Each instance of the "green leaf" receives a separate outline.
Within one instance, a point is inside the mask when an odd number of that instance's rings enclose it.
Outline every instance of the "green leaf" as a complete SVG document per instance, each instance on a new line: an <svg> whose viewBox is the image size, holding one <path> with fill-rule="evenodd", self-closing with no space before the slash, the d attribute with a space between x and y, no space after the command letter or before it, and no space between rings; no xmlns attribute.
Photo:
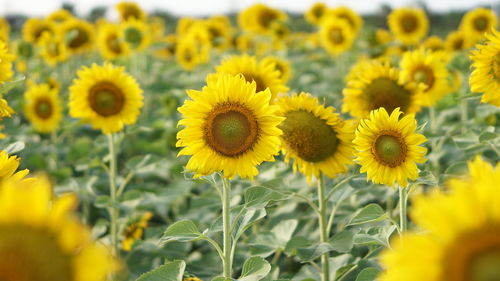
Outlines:
<svg viewBox="0 0 500 281"><path fill-rule="evenodd" d="M372 281L376 280L377 276L379 275L380 271L378 268L370 267L366 268L364 268L358 275L356 279L356 281Z"/></svg>
<svg viewBox="0 0 500 281"><path fill-rule="evenodd" d="M496 133L492 132L482 132L484 133L480 134L479 139L480 142L485 142L493 140L497 138L499 136Z"/></svg>
<svg viewBox="0 0 500 281"><path fill-rule="evenodd" d="M261 257L255 256L256 257L251 257L245 261L240 278L237 280L242 281L258 281L265 277L269 273L271 269L270 264L266 260Z"/></svg>
<svg viewBox="0 0 500 281"><path fill-rule="evenodd" d="M249 187L245 192L245 207L249 209L256 209L263 208L271 201L279 201L284 200L290 197L290 195L287 195L269 188L264 187L260 186Z"/></svg>
<svg viewBox="0 0 500 281"><path fill-rule="evenodd" d="M190 220L182 220L177 222L176 222L168 227L161 238L160 243L164 244L172 241L187 242L199 239L202 234L199 231L196 225Z"/></svg>
<svg viewBox="0 0 500 281"><path fill-rule="evenodd" d="M288 219L290 220L286 220L282 221L272 228L271 232L275 235L277 242L276 240L277 244L276 246L283 248L284 248L290 239L298 224L298 221L295 219Z"/></svg>
<svg viewBox="0 0 500 281"><path fill-rule="evenodd" d="M185 262L181 260L177 260L172 262L169 262L155 269L140 276L136 281L182 281L185 268Z"/></svg>
<svg viewBox="0 0 500 281"><path fill-rule="evenodd" d="M348 224L349 225L354 225L375 222L380 221L386 218L386 214L384 210L377 204L372 203L366 206L360 210L355 213L355 214Z"/></svg>
<svg viewBox="0 0 500 281"><path fill-rule="evenodd" d="M237 224L235 226L235 231L236 232L232 233L233 237L237 240L248 228L259 220L265 217L267 213L266 213L265 209L261 208L263 209L251 209L245 210L243 215L239 217L239 219L233 223Z"/></svg>
<svg viewBox="0 0 500 281"><path fill-rule="evenodd" d="M25 147L25 143L21 141L19 141L9 144L5 150L8 154L13 154L23 150Z"/></svg>
<svg viewBox="0 0 500 281"><path fill-rule="evenodd" d="M337 233L331 238L330 239L330 243L332 247L332 249L338 252L345 253L349 252L352 248L353 244L353 240L354 234L350 231L342 231Z"/></svg>
<svg viewBox="0 0 500 281"><path fill-rule="evenodd" d="M458 175L463 174L463 172L467 171L467 163L462 161L461 162L457 162L453 164L452 164L445 170L444 174L451 175Z"/></svg>
<svg viewBox="0 0 500 281"><path fill-rule="evenodd" d="M333 250L332 246L328 243L321 243L305 248L298 248L297 251L297 255L303 262L307 262L315 260L323 254L329 252Z"/></svg>
<svg viewBox="0 0 500 281"><path fill-rule="evenodd" d="M12 89L23 83L25 79L25 77L24 76L16 80L9 82L7 82L1 85L0 86L0 95L3 95L10 91Z"/></svg>
<svg viewBox="0 0 500 281"><path fill-rule="evenodd" d="M313 244L303 236L293 236L288 242L285 248L285 252L288 256L292 256L297 255L297 249L307 247Z"/></svg>

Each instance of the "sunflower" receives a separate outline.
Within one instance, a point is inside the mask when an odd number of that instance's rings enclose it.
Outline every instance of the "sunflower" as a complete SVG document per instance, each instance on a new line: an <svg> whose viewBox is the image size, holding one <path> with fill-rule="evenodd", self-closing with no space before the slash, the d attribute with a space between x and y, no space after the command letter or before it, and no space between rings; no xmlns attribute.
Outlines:
<svg viewBox="0 0 500 281"><path fill-rule="evenodd" d="M14 56L8 52L8 50L7 46L4 42L0 40L0 85L5 82L11 79L13 75L12 67L12 63L14 59Z"/></svg>
<svg viewBox="0 0 500 281"><path fill-rule="evenodd" d="M52 188L46 179L39 178L28 181L7 180L0 183L0 280L72 281L105 281L110 273L116 270L117 264L106 249L93 241L90 230L76 219L72 212L76 205L76 195L65 195L53 200Z"/></svg>
<svg viewBox="0 0 500 281"><path fill-rule="evenodd" d="M495 167L478 157L469 163L469 174L466 178L452 179L447 182L445 191L437 189L427 195L419 195L413 201L412 208L410 214L415 224L425 231L414 231L406 234L392 243L392 249L384 251L381 256L381 263L386 270L378 280L385 281L407 280L412 281L422 280L433 281L497 280L500 275L500 228L500 215L498 204L500 197L498 190L500 183L500 163ZM419 262L414 262L417 257Z"/></svg>
<svg viewBox="0 0 500 281"><path fill-rule="evenodd" d="M63 38L56 34L52 35L45 33L40 41L41 51L41 55L47 64L53 66L60 62L65 61L68 57L67 48L63 39Z"/></svg>
<svg viewBox="0 0 500 281"><path fill-rule="evenodd" d="M127 21L131 19L136 20L143 21L146 19L146 15L144 11L134 2L121 2L116 5L116 9L118 10L120 17L121 21Z"/></svg>
<svg viewBox="0 0 500 281"><path fill-rule="evenodd" d="M304 15L306 20L310 23L315 25L319 25L324 18L328 10L328 6L325 3L321 2L316 2L308 9Z"/></svg>
<svg viewBox="0 0 500 281"><path fill-rule="evenodd" d="M140 110L143 105L143 96L142 91L134 78L125 72L125 68L114 66L110 63L106 63L102 66L94 64L90 67L84 67L77 72L78 76L69 89L70 93L69 112L72 117L89 120L93 127L97 129L101 129L105 134L121 131L126 124L134 124L138 117Z"/></svg>
<svg viewBox="0 0 500 281"><path fill-rule="evenodd" d="M94 37L94 29L93 25L86 21L74 18L73 18L66 21L60 25L60 34L64 39L66 43L67 48L70 53L77 54L85 52L93 47Z"/></svg>
<svg viewBox="0 0 500 281"><path fill-rule="evenodd" d="M56 24L60 24L72 18L73 18L73 16L68 10L64 9L59 9L59 10L52 12L46 19Z"/></svg>
<svg viewBox="0 0 500 281"><path fill-rule="evenodd" d="M143 50L148 47L151 42L151 34L148 26L145 22L133 19L128 19L130 20L125 21L120 24L121 36L122 40L128 44L132 50Z"/></svg>
<svg viewBox="0 0 500 281"><path fill-rule="evenodd" d="M470 45L472 46L474 43L484 38L484 35L497 27L498 18L495 13L491 9L483 8L478 8L473 10L466 13L462 19L460 24L460 28L464 33L467 40L471 41Z"/></svg>
<svg viewBox="0 0 500 281"><path fill-rule="evenodd" d="M427 140L424 136L415 132L417 123L415 119L414 115L408 114L400 119L401 112L398 107L389 115L383 107L372 111L367 119L362 119L356 131L353 143L356 150L356 160L361 166L360 173L367 173L367 180L371 180L375 183L380 184L384 184L393 186L396 183L405 188L408 184L408 179L415 180L418 176L418 169L416 163L425 163L426 148L419 146Z"/></svg>
<svg viewBox="0 0 500 281"><path fill-rule="evenodd" d="M426 36L429 27L429 23L426 15L424 11L420 9L408 8L399 8L401 9L396 9L391 12L388 17L388 25L391 31L399 41L406 45L413 45L418 43L422 38Z"/></svg>
<svg viewBox="0 0 500 281"><path fill-rule="evenodd" d="M129 45L122 41L120 37L120 28L116 25L110 23L101 25L99 29L97 38L97 42L101 55L106 59L115 59L119 57L128 55L130 53L130 49Z"/></svg>
<svg viewBox="0 0 500 281"><path fill-rule="evenodd" d="M11 179L12 180L19 180L23 179L28 175L29 171L28 169L21 170L16 172L19 167L20 162L20 158L14 155L10 156L6 151L2 150L0 152L0 182Z"/></svg>
<svg viewBox="0 0 500 281"><path fill-rule="evenodd" d="M0 41L8 42L9 40L10 30L10 26L7 20L3 18L0 18Z"/></svg>
<svg viewBox="0 0 500 281"><path fill-rule="evenodd" d="M154 40L155 41L159 40L164 36L165 30L165 23L164 19L158 16L154 16L149 18L148 19L148 24L151 35L151 36Z"/></svg>
<svg viewBox="0 0 500 281"><path fill-rule="evenodd" d="M421 95L421 104L425 106L432 106L441 98L448 93L448 81L449 73L446 67L446 63L445 54L441 52L438 53L422 49L419 49L414 51L409 51L404 53L400 62L402 82L406 83L409 82L422 83L426 86Z"/></svg>
<svg viewBox="0 0 500 281"><path fill-rule="evenodd" d="M445 49L445 43L440 37L436 36L430 36L423 42L422 47L426 49L428 49L434 52L440 51L444 51Z"/></svg>
<svg viewBox="0 0 500 281"><path fill-rule="evenodd" d="M346 20L346 21L351 28L351 30L355 32L353 33L357 33L361 30L363 23L363 21L361 17L354 11L348 7L344 6L338 6L328 11L327 16L329 18L338 18Z"/></svg>
<svg viewBox="0 0 500 281"><path fill-rule="evenodd" d="M123 232L124 239L122 241L122 249L125 251L130 251L134 242L142 237L145 228L147 228L149 220L153 217L153 213L149 212L145 212L140 219L137 220L126 227Z"/></svg>
<svg viewBox="0 0 500 281"><path fill-rule="evenodd" d="M217 73L227 73L233 75L242 74L245 79L249 82L255 81L258 92L263 91L267 88L271 90L272 97L271 102L276 97L278 93L283 93L289 91L285 84L280 78L281 75L279 71L274 68L273 65L257 61L255 57L244 54L239 56L232 56L225 59L220 65L216 66Z"/></svg>
<svg viewBox="0 0 500 281"><path fill-rule="evenodd" d="M182 36L186 35L189 31L190 28L196 23L200 21L199 19L188 17L183 17L179 19L179 20L176 27L176 33L178 36Z"/></svg>
<svg viewBox="0 0 500 281"><path fill-rule="evenodd" d="M375 38L377 43L381 45L384 45L390 43L392 40L393 42L393 37L391 33L388 30L379 28L375 30Z"/></svg>
<svg viewBox="0 0 500 281"><path fill-rule="evenodd" d="M398 69L390 66L388 63L375 60L372 60L359 67L362 67L363 71L354 76L347 82L347 86L343 91L343 101L342 112L349 112L353 117L364 118L373 110L382 107L391 112L396 108L400 108L406 113L414 113L419 111L421 107L421 98L423 87L414 83L403 83Z"/></svg>
<svg viewBox="0 0 500 281"><path fill-rule="evenodd" d="M49 133L54 131L58 128L63 116L62 115L62 109L58 95L57 89L50 89L49 84L40 84L36 85L30 86L24 95L25 101L24 111L27 118L33 125L38 132L45 133Z"/></svg>
<svg viewBox="0 0 500 281"><path fill-rule="evenodd" d="M319 33L319 37L322 45L329 53L335 56L340 54L350 49L355 39L355 36L351 28L346 20L332 19L325 19L322 23L320 27Z"/></svg>
<svg viewBox="0 0 500 281"><path fill-rule="evenodd" d="M500 86L500 32L493 30L490 34L486 35L487 41L485 44L477 45L478 49L471 52L472 68L474 68L470 76L469 81L470 88L472 92L480 93L484 93L481 99L482 102L489 103L500 107L500 93L497 91Z"/></svg>
<svg viewBox="0 0 500 281"><path fill-rule="evenodd" d="M170 34L161 39L160 42L161 46L156 50L155 54L163 58L167 59L175 56L177 48L177 44L178 38L176 34Z"/></svg>
<svg viewBox="0 0 500 281"><path fill-rule="evenodd" d="M334 177L339 174L347 172L347 165L353 164L353 152L351 144L354 136L354 129L341 119L340 115L336 113L334 107L329 107L319 104L318 99L307 93L301 93L298 95L294 93L291 97L285 96L279 98L276 103L280 109L278 114L286 119L278 127L284 132L281 137L282 147L286 162L293 158L294 162L293 167L295 173L297 169L306 176L309 182L313 176L318 178L321 172L330 177Z"/></svg>
<svg viewBox="0 0 500 281"><path fill-rule="evenodd" d="M232 33L229 25L220 20L214 19L208 19L201 23L206 30L207 31L209 40L212 47L220 51L223 51L228 48L231 44Z"/></svg>
<svg viewBox="0 0 500 281"><path fill-rule="evenodd" d="M265 34L271 32L270 28L272 23L278 21L286 21L288 17L286 14L279 10L275 9L263 4L257 3L244 10L238 15L238 23L242 29L248 32L253 32L261 34Z"/></svg>
<svg viewBox="0 0 500 281"><path fill-rule="evenodd" d="M22 33L24 40L30 43L37 44L42 37L43 33L55 34L56 26L50 21L44 19L34 18L30 18L23 24Z"/></svg>
<svg viewBox="0 0 500 281"><path fill-rule="evenodd" d="M177 62L186 70L192 70L196 66L202 63L201 55L198 48L196 47L194 39L188 38L183 38L176 44L175 57Z"/></svg>
<svg viewBox="0 0 500 281"><path fill-rule="evenodd" d="M265 56L261 61L262 64L271 64L275 70L279 71L280 74L279 78L284 82L282 83L287 83L290 78L292 71L290 62L288 60L279 58L274 56Z"/></svg>
<svg viewBox="0 0 500 281"><path fill-rule="evenodd" d="M461 51L471 46L467 46L466 41L465 35L462 31L458 30L448 33L446 40L446 50L452 52L456 52Z"/></svg>
<svg viewBox="0 0 500 281"><path fill-rule="evenodd" d="M222 171L225 178L232 178L238 175L242 178L252 178L258 174L257 165L264 161L273 161L279 150L281 130L277 127L283 119L275 114L279 107L270 104L272 95L268 88L259 92L257 85L254 81L248 83L242 75L235 75L216 73L207 77L207 86L203 87L202 91L188 90L187 92L191 99L186 101L178 110L185 117L177 123L185 127L177 135L177 147L184 147L178 154L191 156L186 166L187 170L195 172L197 176L206 175Z"/></svg>

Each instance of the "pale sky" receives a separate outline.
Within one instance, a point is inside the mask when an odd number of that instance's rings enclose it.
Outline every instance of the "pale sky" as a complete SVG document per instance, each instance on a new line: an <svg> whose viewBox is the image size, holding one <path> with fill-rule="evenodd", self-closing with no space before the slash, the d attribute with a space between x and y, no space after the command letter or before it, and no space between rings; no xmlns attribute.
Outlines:
<svg viewBox="0 0 500 281"><path fill-rule="evenodd" d="M305 10L318 0L210 0L140 0L136 2L148 11L152 11L156 9L166 10L176 15L200 16L225 13L242 9L256 2L261 2L277 8L295 12L301 12ZM0 0L0 16L12 13L23 13L32 16L43 16L60 7L63 1L59 0ZM378 9L381 3L388 3L394 7L400 7L414 4L415 0L322 0L330 6L343 5L348 6L361 13L372 12ZM446 11L456 9L466 9L475 7L479 5L486 6L491 6L500 2L496 0L424 0L430 9L436 11ZM75 5L77 12L86 14L92 7L105 5L111 7L121 0L69 0L65 1ZM109 13L114 9L110 9ZM109 16L113 17L113 13Z"/></svg>

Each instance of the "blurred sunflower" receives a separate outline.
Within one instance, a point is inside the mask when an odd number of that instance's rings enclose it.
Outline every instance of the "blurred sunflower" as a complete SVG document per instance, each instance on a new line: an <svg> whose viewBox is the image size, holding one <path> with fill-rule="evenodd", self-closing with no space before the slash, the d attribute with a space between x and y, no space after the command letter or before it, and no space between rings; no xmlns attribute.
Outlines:
<svg viewBox="0 0 500 281"><path fill-rule="evenodd" d="M281 11L260 3L251 6L241 12L238 16L238 22L241 28L246 31L264 34L268 33L272 30L270 28L273 22L280 21L286 21L288 17L286 14Z"/></svg>
<svg viewBox="0 0 500 281"><path fill-rule="evenodd" d="M69 110L70 115L75 118L80 118L90 122L94 128L99 129L105 134L121 131L126 124L135 124L143 104L143 96L142 91L134 78L125 72L125 68L114 66L110 63L106 63L102 66L94 64L90 67L84 67L77 72L78 78L73 81L73 83L69 89L70 93Z"/></svg>
<svg viewBox="0 0 500 281"><path fill-rule="evenodd" d="M105 281L110 273L116 270L117 264L105 248L94 242L89 229L76 220L72 212L76 205L76 195L65 195L53 200L52 188L46 179L39 178L28 181L7 180L0 183L0 257L1 261L0 274L0 280L78 281Z"/></svg>
<svg viewBox="0 0 500 281"><path fill-rule="evenodd" d="M264 65L269 64L273 65L274 69L278 71L279 71L280 75L279 78L284 82L282 83L287 83L290 78L292 71L291 65L289 61L285 59L280 58L273 56L265 56L260 62Z"/></svg>
<svg viewBox="0 0 500 281"><path fill-rule="evenodd" d="M11 79L13 75L12 67L12 63L14 59L14 56L8 52L8 50L7 46L4 42L0 40L0 84L1 84Z"/></svg>
<svg viewBox="0 0 500 281"><path fill-rule="evenodd" d="M420 9L410 8L400 8L394 10L389 14L388 19L388 25L391 31L399 41L406 45L413 45L419 43L420 40L426 36L428 31L429 25L428 19L424 11Z"/></svg>
<svg viewBox="0 0 500 281"><path fill-rule="evenodd" d="M363 25L363 19L354 11L348 7L344 6L339 6L332 9L328 10L326 17L327 18L334 18L332 19L338 18L346 20L346 21L351 29L354 33L358 33L361 29Z"/></svg>
<svg viewBox="0 0 500 281"><path fill-rule="evenodd" d="M414 83L403 83L400 76L400 72L396 67L391 67L388 63L372 60L361 66L363 71L354 76L347 84L343 91L343 101L342 112L348 112L354 117L363 118L367 116L371 111L382 107L391 112L397 108L401 108L405 113L409 114L417 112L421 109L421 100L423 85L418 85Z"/></svg>
<svg viewBox="0 0 500 281"><path fill-rule="evenodd" d="M73 18L73 16L68 10L64 9L60 9L51 13L46 19L56 24L60 24L72 18Z"/></svg>
<svg viewBox="0 0 500 281"><path fill-rule="evenodd" d="M54 131L58 128L63 116L62 115L62 109L57 89L50 89L48 84L31 85L26 91L24 95L25 102L24 111L27 118L33 125L38 132L45 133L49 133Z"/></svg>
<svg viewBox="0 0 500 281"><path fill-rule="evenodd" d="M145 22L133 19L128 19L130 20L125 21L120 24L121 36L122 40L130 46L130 49L139 51L144 49L150 45L151 41L151 34L148 26Z"/></svg>
<svg viewBox="0 0 500 281"><path fill-rule="evenodd" d="M316 2L305 12L304 16L306 20L310 23L315 25L319 25L324 18L329 8L328 7L325 3L321 2Z"/></svg>
<svg viewBox="0 0 500 281"><path fill-rule="evenodd" d="M148 17L148 24L151 36L153 40L154 41L159 40L164 36L165 30L165 24L164 19L158 16Z"/></svg>
<svg viewBox="0 0 500 281"><path fill-rule="evenodd" d="M446 46L445 47L445 43L440 37L436 36L430 36L423 42L422 47L429 50L434 51L432 52L444 51Z"/></svg>
<svg viewBox="0 0 500 281"><path fill-rule="evenodd" d="M419 49L414 51L409 51L404 53L400 62L402 82L405 83L411 82L418 83L423 83L425 86L421 96L421 104L425 106L432 106L446 94L448 93L448 81L449 73L446 67L446 59L443 59L444 53L441 52L437 53L423 49Z"/></svg>
<svg viewBox="0 0 500 281"><path fill-rule="evenodd" d="M469 81L470 88L472 92L480 93L484 93L481 99L482 102L489 103L500 107L500 94L498 90L500 86L500 33L494 29L491 33L487 34L486 37L488 41L481 45L477 45L477 50L471 51L470 59L472 60L472 66L473 70L470 76Z"/></svg>
<svg viewBox="0 0 500 281"><path fill-rule="evenodd" d="M7 180L21 180L25 178L29 174L29 170L25 169L20 171L15 172L19 168L20 162L20 158L14 155L10 156L6 151L2 150L0 152L0 183Z"/></svg>
<svg viewBox="0 0 500 281"><path fill-rule="evenodd" d="M133 2L128 2L124 1L117 4L116 7L119 13L121 21L135 20L144 21L147 17L144 11L139 7L137 3Z"/></svg>
<svg viewBox="0 0 500 281"><path fill-rule="evenodd" d="M468 163L469 173L468 177L452 179L447 182L445 189L436 189L426 195L419 195L413 200L410 215L418 228L424 230L418 232L414 231L406 234L392 243L392 247L384 251L381 256L381 262L385 270L377 280L384 281L398 281L402 280L413 281L443 281L448 280L458 281L469 280L479 281L496 280L500 275L500 231L498 227L500 223L500 215L498 204L500 197L498 190L500 183L500 163L495 167L478 157ZM414 261L418 256L418 262Z"/></svg>
<svg viewBox="0 0 500 281"><path fill-rule="evenodd" d="M278 127L284 132L281 136L283 154L287 163L292 159L294 172L298 170L305 175L310 183L313 176L318 178L321 172L329 177L334 177L339 174L347 172L347 165L353 164L353 157L352 142L354 135L354 128L343 121L340 116L333 107L329 107L319 104L318 99L307 93L301 93L298 95L294 93L291 97L285 96L278 98L276 103L280 109L278 114L286 119Z"/></svg>
<svg viewBox="0 0 500 281"><path fill-rule="evenodd" d="M384 184L392 186L396 183L402 187L408 186L408 179L415 180L418 176L418 169L415 163L423 163L426 161L425 156L427 149L419 145L427 140L422 134L415 133L417 123L413 114L408 114L400 119L401 112L398 107L389 115L383 107L372 111L368 118L361 120L355 134L353 142L356 152L356 160L361 166L360 173L367 173L367 180L371 180L375 183L380 184Z"/></svg>
<svg viewBox="0 0 500 281"><path fill-rule="evenodd" d="M178 20L176 28L176 33L178 36L182 36L186 35L189 31L190 28L196 23L200 21L199 19L188 17L182 17Z"/></svg>
<svg viewBox="0 0 500 281"><path fill-rule="evenodd" d="M129 45L122 41L120 29L116 24L104 24L99 27L97 38L97 43L101 54L103 58L108 59L116 59L116 58L128 55L130 53L130 49Z"/></svg>
<svg viewBox="0 0 500 281"><path fill-rule="evenodd" d="M22 32L22 36L24 40L30 43L37 44L42 37L43 33L48 33L51 35L56 32L56 26L50 21L44 19L34 18L29 18L23 25Z"/></svg>
<svg viewBox="0 0 500 281"><path fill-rule="evenodd" d="M68 52L63 38L57 34L52 35L45 33L40 41L40 45L41 49L40 53L45 62L50 65L53 66L60 62L65 61L68 57Z"/></svg>
<svg viewBox="0 0 500 281"><path fill-rule="evenodd" d="M273 101L278 94L287 92L288 88L280 77L281 75L279 71L275 69L273 65L257 61L256 57L245 55L231 56L223 60L221 64L215 67L218 73L227 73L233 75L242 74L245 79L249 82L255 81L256 85L256 92L264 91L267 87L270 89L272 96L271 101Z"/></svg>
<svg viewBox="0 0 500 281"><path fill-rule="evenodd" d="M212 47L220 51L223 51L230 47L231 43L232 34L231 30L231 26L226 24L220 20L208 19L201 23L206 30L208 34L208 38Z"/></svg>
<svg viewBox="0 0 500 281"><path fill-rule="evenodd" d="M199 50L195 45L193 40L187 38L183 38L176 44L175 57L177 62L186 70L192 70L196 66L203 62L200 58Z"/></svg>
<svg viewBox="0 0 500 281"><path fill-rule="evenodd" d="M10 26L7 20L3 18L0 18L0 41L8 42L9 41L10 31Z"/></svg>
<svg viewBox="0 0 500 281"><path fill-rule="evenodd" d="M60 34L63 38L66 43L66 46L69 52L73 54L77 54L82 53L87 51L93 47L94 39L94 28L92 24L83 20L72 18L62 23L59 30Z"/></svg>
<svg viewBox="0 0 500 281"><path fill-rule="evenodd" d="M175 57L176 54L177 44L178 39L176 34L171 34L166 36L159 41L160 45L156 50L155 54L161 57L166 59L170 58Z"/></svg>
<svg viewBox="0 0 500 281"><path fill-rule="evenodd" d="M343 20L329 18L324 20L321 24L319 32L319 38L323 47L331 54L335 56L340 54L350 49L355 39L355 36L352 30L347 21Z"/></svg>
<svg viewBox="0 0 500 281"><path fill-rule="evenodd" d="M466 44L465 34L461 31L459 30L448 33L446 40L446 47L447 51L454 52L462 51L463 50L469 47Z"/></svg>
<svg viewBox="0 0 500 281"><path fill-rule="evenodd" d="M460 30L464 32L466 39L471 41L470 46L472 46L476 42L484 38L485 34L493 29L497 28L498 19L496 15L493 10L485 8L477 8L466 13L462 19L460 25Z"/></svg>
<svg viewBox="0 0 500 281"><path fill-rule="evenodd" d="M149 220L153 217L153 213L149 212L145 212L139 219L133 222L126 227L123 232L124 239L122 241L122 249L125 251L130 251L134 242L142 237L144 230L148 225Z"/></svg>
<svg viewBox="0 0 500 281"><path fill-rule="evenodd" d="M197 53L198 63L204 63L210 61L210 53L212 46L209 33L205 28L198 24L194 24L188 31L185 35L183 35L181 40L190 41L193 46L196 50Z"/></svg>
<svg viewBox="0 0 500 281"><path fill-rule="evenodd" d="M375 30L375 38L378 44L382 45L390 43L392 40L393 42L393 37L391 33L388 30L379 28Z"/></svg>
<svg viewBox="0 0 500 281"><path fill-rule="evenodd" d="M218 73L207 76L207 86L203 87L202 91L188 90L187 92L191 99L186 101L178 110L183 116L178 125L185 126L177 135L177 146L182 148L178 155L187 155L191 156L185 169L195 172L197 176L206 175L222 171L225 178L232 178L238 175L242 178L252 178L258 174L257 165L264 161L273 161L279 150L280 143L279 136L282 132L277 127L283 119L275 114L279 108L275 105L270 105L271 97L271 92L267 89L258 92L256 82L247 82L245 78L240 75Z"/></svg>

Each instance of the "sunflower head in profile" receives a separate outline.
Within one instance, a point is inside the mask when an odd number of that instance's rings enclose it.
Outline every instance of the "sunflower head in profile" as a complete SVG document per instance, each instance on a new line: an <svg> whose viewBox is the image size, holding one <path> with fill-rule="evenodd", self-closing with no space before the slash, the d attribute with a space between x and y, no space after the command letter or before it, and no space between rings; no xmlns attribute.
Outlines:
<svg viewBox="0 0 500 281"><path fill-rule="evenodd" d="M9 22L5 19L4 18L0 18L0 41L8 42L9 41L10 31L10 26Z"/></svg>
<svg viewBox="0 0 500 281"><path fill-rule="evenodd" d="M356 131L353 143L356 150L356 160L361 166L360 173L367 173L367 180L371 180L375 183L393 186L397 183L399 186L406 187L408 184L408 179L415 180L418 176L418 169L416 163L422 163L426 161L425 156L427 149L419 145L427 141L424 136L415 132L417 124L414 116L410 114L400 118L401 112L398 107L389 115L384 108L380 108L371 112L368 118L361 120Z"/></svg>
<svg viewBox="0 0 500 281"><path fill-rule="evenodd" d="M278 127L284 132L281 136L282 148L287 163L292 158L294 171L298 170L305 175L310 183L313 176L318 178L321 173L329 177L334 177L339 174L347 172L347 165L353 164L353 157L352 142L354 135L354 128L342 120L340 116L333 107L327 107L319 103L317 98L307 93L300 93L299 95L285 96L278 98L276 103L280 109L278 114L286 119Z"/></svg>
<svg viewBox="0 0 500 281"><path fill-rule="evenodd" d="M31 178L33 179L20 181L11 179L0 182L0 280L74 281L101 281L106 280L108 275L114 272L117 268L117 263L111 256L107 249L93 241L92 236L89 229L78 221L72 213L77 204L75 195L66 195L53 199L52 188L47 179L41 178Z"/></svg>
<svg viewBox="0 0 500 281"><path fill-rule="evenodd" d="M40 84L38 85L33 85L28 88L24 95L25 102L24 109L25 114L28 120L32 123L36 130L42 133L48 133L52 132L58 128L63 116L62 115L62 109L58 95L58 89L51 89L48 84Z"/></svg>
<svg viewBox="0 0 500 281"><path fill-rule="evenodd" d="M429 24L428 19L424 11L420 9L410 8L399 8L401 9L396 9L391 12L388 17L388 25L391 31L399 41L406 45L412 45L417 44L420 40L426 36L429 28Z"/></svg>
<svg viewBox="0 0 500 281"><path fill-rule="evenodd" d="M449 180L444 188L434 190L428 194L419 195L413 199L410 216L420 230L406 233L399 239L391 243L392 247L381 254L381 262L385 270L377 280L384 281L409 280L414 281L420 280L433 281L451 280L456 281L481 281L496 280L500 275L500 212L498 206L500 195L497 190L500 185L500 163L495 167L478 157L468 164L469 170L469 176ZM418 262L414 261L418 256Z"/></svg>
<svg viewBox="0 0 500 281"><path fill-rule="evenodd" d="M128 55L130 52L130 46L122 40L119 26L109 23L108 24L104 24L99 27L97 38L97 43L101 54L104 58L109 59L114 59Z"/></svg>
<svg viewBox="0 0 500 281"><path fill-rule="evenodd" d="M286 21L288 17L285 13L279 10L270 7L264 4L259 3L251 6L241 12L238 16L238 22L241 28L246 31L251 32L262 34L270 33L271 29L270 28L273 22L280 21Z"/></svg>
<svg viewBox="0 0 500 281"><path fill-rule="evenodd" d="M328 7L325 3L321 2L316 2L305 12L304 16L306 20L310 23L315 25L319 25L324 18L324 17L327 13L329 8Z"/></svg>
<svg viewBox="0 0 500 281"><path fill-rule="evenodd" d="M244 54L245 55L237 55L226 58L220 65L216 66L217 73L227 73L233 75L241 74L249 82L256 82L257 92L263 91L267 88L270 89L272 96L272 100L280 93L288 92L288 88L280 77L281 75L279 71L274 68L272 64L267 64L262 62L258 62L255 57Z"/></svg>
<svg viewBox="0 0 500 281"><path fill-rule="evenodd" d="M65 9L60 9L51 13L47 18L47 19L55 24L60 24L74 17L72 13Z"/></svg>
<svg viewBox="0 0 500 281"><path fill-rule="evenodd" d="M460 31L461 30L458 30L448 33L445 44L446 44L446 50L450 52L458 52L468 48L467 41L464 32Z"/></svg>
<svg viewBox="0 0 500 281"><path fill-rule="evenodd" d="M469 81L470 88L472 92L480 93L484 93L481 99L482 102L489 103L500 107L500 94L498 91L498 87L500 87L500 33L494 29L492 33L485 35L488 41L481 45L477 45L477 50L471 51L470 57L472 61L472 66L473 70L470 76Z"/></svg>
<svg viewBox="0 0 500 281"><path fill-rule="evenodd" d="M87 51L93 47L94 39L94 28L92 24L86 21L74 18L68 20L61 24L59 32L61 37L62 36L66 44L68 51L73 54L77 54L82 53Z"/></svg>
<svg viewBox="0 0 500 281"><path fill-rule="evenodd" d="M410 82L417 83L421 83L425 86L421 96L421 104L425 106L432 106L448 92L448 81L449 73L446 67L446 55L442 52L434 52L423 49L419 49L414 51L409 51L404 53L400 62L402 82L406 83Z"/></svg>
<svg viewBox="0 0 500 281"><path fill-rule="evenodd" d="M140 114L140 110L143 105L143 92L133 77L126 73L124 67L118 67L106 62L103 66L94 64L90 67L83 67L77 72L78 78L74 80L70 88L69 114L75 118L80 118L89 121L95 129L99 129L106 134L121 131L125 125L134 124Z"/></svg>
<svg viewBox="0 0 500 281"><path fill-rule="evenodd" d="M385 62L377 60L371 60L364 63L359 66L363 71L349 77L351 77L343 91L343 101L342 112L348 112L354 117L363 118L367 116L371 111L382 107L391 112L396 108L400 108L406 113L417 113L421 108L421 98L424 87L420 84L416 84L411 82L407 83L402 82L399 70Z"/></svg>
<svg viewBox="0 0 500 281"><path fill-rule="evenodd" d="M133 2L130 2L124 1L117 4L116 7L120 16L121 21L127 21L131 19L136 20L144 21L147 17L145 12L141 9L137 3Z"/></svg>
<svg viewBox="0 0 500 281"><path fill-rule="evenodd" d="M42 37L42 35L46 33L53 34L56 32L56 26L50 21L44 19L34 18L29 18L24 24L22 30L23 39L30 43L37 44Z"/></svg>
<svg viewBox="0 0 500 281"><path fill-rule="evenodd" d="M354 33L358 33L361 29L363 25L363 19L353 10L348 7L344 6L339 6L329 10L326 17L331 18L344 19L348 24L351 29Z"/></svg>
<svg viewBox="0 0 500 281"><path fill-rule="evenodd" d="M261 61L262 64L269 64L273 65L274 69L278 71L279 71L280 75L279 78L285 83L287 83L290 78L292 73L292 69L291 65L289 61L285 59L279 58L275 56L265 56Z"/></svg>
<svg viewBox="0 0 500 281"><path fill-rule="evenodd" d="M121 34L120 38L126 43L130 46L130 49L135 50L143 50L148 47L151 42L151 34L148 26L145 22L133 19L128 19L130 20L125 21L120 24Z"/></svg>
<svg viewBox="0 0 500 281"><path fill-rule="evenodd" d="M19 167L20 163L20 158L14 155L10 156L6 151L2 150L0 152L0 182L8 180L22 180L28 175L29 171L28 169L20 170L22 171L17 171Z"/></svg>
<svg viewBox="0 0 500 281"><path fill-rule="evenodd" d="M352 30L347 21L342 19L334 18L329 18L322 21L318 35L322 46L326 49L326 51L335 56L340 54L350 49L355 39L355 35Z"/></svg>
<svg viewBox="0 0 500 281"><path fill-rule="evenodd" d="M178 124L185 127L177 135L177 147L184 147L178 154L191 156L187 164L186 169L195 173L195 176L207 175L217 172L223 172L224 177L232 178L238 175L242 178L252 178L259 173L256 166L265 161L273 161L275 156L279 151L281 129L277 127L283 118L276 115L278 107L270 104L271 96L269 88L258 92L256 82L249 82L241 75L233 75L225 73L216 73L207 78L207 84L201 91L191 90L186 91L191 99L186 101L178 110L184 116Z"/></svg>
<svg viewBox="0 0 500 281"><path fill-rule="evenodd" d="M498 19L494 11L490 9L484 8L477 8L466 13L462 19L460 25L460 30L465 33L465 38L470 41L469 45L472 46L476 42L484 38L484 35L497 27Z"/></svg>

